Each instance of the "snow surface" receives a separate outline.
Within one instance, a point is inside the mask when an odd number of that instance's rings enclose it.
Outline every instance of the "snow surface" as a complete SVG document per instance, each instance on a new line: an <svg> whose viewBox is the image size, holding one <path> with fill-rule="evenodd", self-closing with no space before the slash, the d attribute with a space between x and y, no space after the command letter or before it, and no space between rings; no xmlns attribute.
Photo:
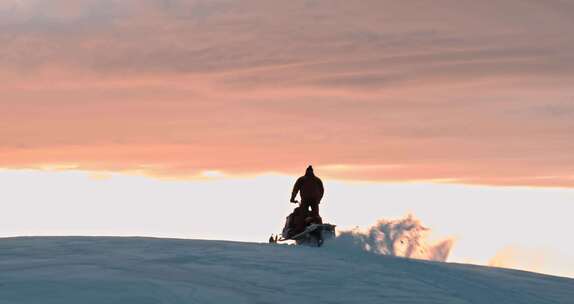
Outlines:
<svg viewBox="0 0 574 304"><path fill-rule="evenodd" d="M0 304L33 303L85 304L94 303L323 303L574 303L574 280L515 270L407 259L364 252L333 239L322 248L220 241L142 238L86 237L30 237L0 239Z"/></svg>

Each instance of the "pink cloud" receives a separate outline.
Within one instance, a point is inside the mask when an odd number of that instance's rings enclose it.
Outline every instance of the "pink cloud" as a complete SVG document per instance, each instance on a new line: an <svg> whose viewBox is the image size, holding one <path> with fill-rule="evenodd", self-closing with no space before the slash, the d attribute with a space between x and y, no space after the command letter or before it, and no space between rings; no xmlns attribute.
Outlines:
<svg viewBox="0 0 574 304"><path fill-rule="evenodd" d="M42 1L30 1L0 7L0 93L0 167L40 167L48 164L70 163L83 168L106 170L143 170L161 176L192 176L204 169L243 174L256 174L267 171L296 172L309 161L320 166L348 165L349 170L325 173L338 178L370 180L448 180L486 184L573 186L574 164L572 88L574 41L567 39L574 8L565 3L526 4L522 1L501 1L495 6L475 2L451 1L438 7L432 3L379 1L353 3L346 1L292 1L270 5L264 1L215 2L211 1L80 1L74 6L56 10L65 3L56 0L47 8ZM364 170L399 165L390 169Z"/></svg>

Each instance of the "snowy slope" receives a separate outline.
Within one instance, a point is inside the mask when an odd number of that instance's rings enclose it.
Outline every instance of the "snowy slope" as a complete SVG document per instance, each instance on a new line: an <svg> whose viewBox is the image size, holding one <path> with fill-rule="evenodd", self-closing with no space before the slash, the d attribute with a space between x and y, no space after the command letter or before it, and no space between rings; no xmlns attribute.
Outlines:
<svg viewBox="0 0 574 304"><path fill-rule="evenodd" d="M362 252L354 249L344 250L333 241L322 248L215 241L139 238L82 237L0 238L0 304L32 303L83 303L136 303L140 304L155 303L499 303L574 303L574 280L519 271L485 267L405 259Z"/></svg>

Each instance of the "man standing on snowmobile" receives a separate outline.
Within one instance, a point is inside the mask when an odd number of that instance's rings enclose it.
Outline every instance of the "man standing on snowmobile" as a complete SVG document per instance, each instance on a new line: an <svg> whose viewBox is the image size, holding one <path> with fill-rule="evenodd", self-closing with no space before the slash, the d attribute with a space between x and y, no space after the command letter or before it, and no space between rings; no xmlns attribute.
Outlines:
<svg viewBox="0 0 574 304"><path fill-rule="evenodd" d="M296 182L293 189L291 199L290 201L293 203L297 203L295 198L300 191L301 203L301 207L305 210L309 210L309 206L311 209L311 214L315 217L319 218L319 204L322 198L324 193L324 189L322 181L317 177L314 174L312 166L308 166L305 175L299 178Z"/></svg>

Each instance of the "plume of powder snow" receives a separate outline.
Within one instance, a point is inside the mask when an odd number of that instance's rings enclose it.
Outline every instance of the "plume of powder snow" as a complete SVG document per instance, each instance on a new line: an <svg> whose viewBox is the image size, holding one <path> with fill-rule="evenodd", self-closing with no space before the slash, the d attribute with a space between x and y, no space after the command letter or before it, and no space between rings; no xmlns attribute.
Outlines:
<svg viewBox="0 0 574 304"><path fill-rule="evenodd" d="M422 225L420 221L410 214L406 218L395 220L380 219L376 224L365 230L357 229L346 231L341 231L333 242L336 247L355 248L378 254L430 260L437 261L446 261L454 243L452 239L446 239L436 242L431 242L428 237L430 233L430 229Z"/></svg>

